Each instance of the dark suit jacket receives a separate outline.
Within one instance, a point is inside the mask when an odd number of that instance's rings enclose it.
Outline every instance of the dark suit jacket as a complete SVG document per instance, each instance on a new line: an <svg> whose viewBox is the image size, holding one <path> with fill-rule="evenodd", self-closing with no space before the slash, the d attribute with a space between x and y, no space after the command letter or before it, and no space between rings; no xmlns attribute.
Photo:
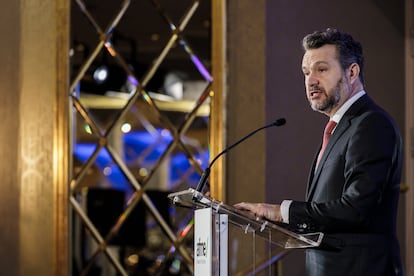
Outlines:
<svg viewBox="0 0 414 276"><path fill-rule="evenodd" d="M289 225L300 232L311 232L320 231L326 233L320 248L307 250L307 275L354 275L402 275L399 244L396 235L396 223L402 162L402 144L400 134L390 116L373 102L368 95L364 95L351 106L338 124L333 134L317 169L315 171L316 157L312 167L307 188L306 202L293 201L289 210Z"/></svg>

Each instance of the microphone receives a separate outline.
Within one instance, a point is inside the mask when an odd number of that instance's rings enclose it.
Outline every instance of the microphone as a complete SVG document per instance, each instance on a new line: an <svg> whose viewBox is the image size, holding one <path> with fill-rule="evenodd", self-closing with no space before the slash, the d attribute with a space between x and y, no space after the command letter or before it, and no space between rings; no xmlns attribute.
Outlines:
<svg viewBox="0 0 414 276"><path fill-rule="evenodd" d="M286 119L284 118L280 118L267 125L261 127L253 131L225 149L216 156L208 166L203 173L201 177L197 186L196 191L202 193L202 191L209 177L211 168L217 159L221 156L226 153L239 144L258 132L264 129L275 126L282 126L286 123Z"/></svg>

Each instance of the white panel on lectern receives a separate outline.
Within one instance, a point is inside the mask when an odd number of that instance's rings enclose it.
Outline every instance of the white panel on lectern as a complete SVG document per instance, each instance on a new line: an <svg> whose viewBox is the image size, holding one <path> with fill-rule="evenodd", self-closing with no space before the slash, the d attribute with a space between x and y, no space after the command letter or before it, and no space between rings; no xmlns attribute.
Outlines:
<svg viewBox="0 0 414 276"><path fill-rule="evenodd" d="M195 211L195 220L194 243L194 261L195 271L194 269L195 276L212 276L212 208L205 208L196 210Z"/></svg>

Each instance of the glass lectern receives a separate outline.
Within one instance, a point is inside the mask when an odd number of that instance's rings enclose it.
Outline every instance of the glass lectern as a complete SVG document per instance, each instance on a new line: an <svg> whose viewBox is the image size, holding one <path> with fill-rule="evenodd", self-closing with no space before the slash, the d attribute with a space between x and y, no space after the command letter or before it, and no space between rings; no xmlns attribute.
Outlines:
<svg viewBox="0 0 414 276"><path fill-rule="evenodd" d="M231 206L225 204L190 188L190 189L170 194L168 196L176 206L191 208L195 210L194 249L194 273L196 276L201 275L228 275L228 224L234 225L247 234L249 233L262 238L267 242L286 249L316 247L320 245L323 237L323 233L317 232L318 233L299 234L288 230L283 225L258 218L247 212L241 211Z"/></svg>

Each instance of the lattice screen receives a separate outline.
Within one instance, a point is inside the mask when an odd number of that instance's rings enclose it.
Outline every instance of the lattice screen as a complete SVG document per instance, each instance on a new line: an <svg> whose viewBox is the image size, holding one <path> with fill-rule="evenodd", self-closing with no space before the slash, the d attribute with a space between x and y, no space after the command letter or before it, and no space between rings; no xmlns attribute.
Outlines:
<svg viewBox="0 0 414 276"><path fill-rule="evenodd" d="M99 1L76 0L72 2L71 35L72 40L70 93L73 104L73 174L70 184L71 195L70 200L73 212L72 242L73 254L73 275L183 275L192 274L192 228L193 224L192 211L172 208L167 198L168 193L196 186L201 173L208 161L209 96L212 79L210 72L210 1L171 0Z"/></svg>

